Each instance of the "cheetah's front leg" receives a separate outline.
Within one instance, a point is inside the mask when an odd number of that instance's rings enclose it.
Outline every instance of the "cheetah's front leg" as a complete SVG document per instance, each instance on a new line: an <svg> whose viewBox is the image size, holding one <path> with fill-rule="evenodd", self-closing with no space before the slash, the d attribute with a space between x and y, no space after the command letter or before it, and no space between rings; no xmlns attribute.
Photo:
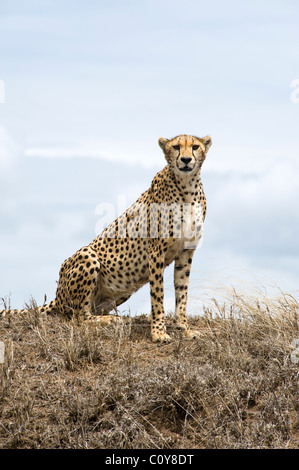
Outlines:
<svg viewBox="0 0 299 470"><path fill-rule="evenodd" d="M187 315L186 311L187 303L187 296L190 272L193 255L195 250L189 249L184 249L180 254L175 260L174 278L175 294L176 303L175 312L175 316L174 318L178 328L182 329L183 335L186 339L194 339L201 334L195 330L191 330L188 326L187 321Z"/></svg>
<svg viewBox="0 0 299 470"><path fill-rule="evenodd" d="M164 318L164 287L163 283L164 273L164 257L161 246L153 246L149 252L149 279L150 283L151 305L151 333L153 342L169 342L171 338L166 332L166 328Z"/></svg>

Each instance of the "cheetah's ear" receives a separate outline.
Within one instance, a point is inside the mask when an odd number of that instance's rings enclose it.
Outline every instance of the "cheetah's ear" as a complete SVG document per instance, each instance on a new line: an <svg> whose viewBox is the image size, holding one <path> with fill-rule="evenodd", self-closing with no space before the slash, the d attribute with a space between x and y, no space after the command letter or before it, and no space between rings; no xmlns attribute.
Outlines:
<svg viewBox="0 0 299 470"><path fill-rule="evenodd" d="M158 141L159 145L163 151L165 150L165 146L168 141L168 139L161 137L160 137Z"/></svg>
<svg viewBox="0 0 299 470"><path fill-rule="evenodd" d="M206 152L207 152L212 144L212 140L210 136L206 135L208 136L206 136L201 139L205 147Z"/></svg>

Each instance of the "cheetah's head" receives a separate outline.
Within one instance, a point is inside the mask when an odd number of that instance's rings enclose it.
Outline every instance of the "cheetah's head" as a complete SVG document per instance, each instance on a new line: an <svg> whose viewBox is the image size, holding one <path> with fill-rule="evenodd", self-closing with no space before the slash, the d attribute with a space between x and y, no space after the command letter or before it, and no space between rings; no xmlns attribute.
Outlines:
<svg viewBox="0 0 299 470"><path fill-rule="evenodd" d="M187 175L192 176L199 171L206 156L208 150L212 144L212 140L210 136L206 136L202 138L188 135L181 135L169 140L165 138L159 138L159 145L162 149L165 155L166 160L174 172L176 174L183 178L187 177Z"/></svg>

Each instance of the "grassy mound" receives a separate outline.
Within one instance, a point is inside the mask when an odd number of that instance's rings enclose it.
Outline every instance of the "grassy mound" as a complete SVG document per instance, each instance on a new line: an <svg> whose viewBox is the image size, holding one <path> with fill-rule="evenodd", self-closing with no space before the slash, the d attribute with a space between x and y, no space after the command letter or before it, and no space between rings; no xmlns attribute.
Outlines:
<svg viewBox="0 0 299 470"><path fill-rule="evenodd" d="M0 448L120 448L124 449L153 448L177 449L190 448L299 448L299 364L292 342L299 337L299 304L293 297L283 294L277 299L261 298L257 299L232 292L227 303L220 306L215 300L213 307L205 310L202 316L189 318L192 327L201 331L201 338L191 342L183 340L179 331L174 328L171 317L167 317L167 328L174 340L169 344L152 344L150 338L150 324L147 316L126 317L116 326L99 327L99 325L38 314L33 301L27 314L1 318L0 323L0 339L5 344L5 361L0 366Z"/></svg>

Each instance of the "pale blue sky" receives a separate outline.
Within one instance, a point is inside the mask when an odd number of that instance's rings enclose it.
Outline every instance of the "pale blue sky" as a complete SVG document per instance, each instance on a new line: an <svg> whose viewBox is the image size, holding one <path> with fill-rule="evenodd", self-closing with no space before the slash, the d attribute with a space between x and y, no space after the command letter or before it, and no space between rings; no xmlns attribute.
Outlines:
<svg viewBox="0 0 299 470"><path fill-rule="evenodd" d="M232 276L269 283L277 282L285 289L295 290L299 280L298 258L298 139L299 105L291 102L291 81L299 77L299 4L295 1L255 1L247 2L213 0L209 2L191 0L179 1L51 0L2 0L0 4L0 78L5 84L5 103L0 106L0 297L11 293L12 304L18 307L32 295L40 302L44 294L53 297L60 263L76 249L92 240L97 219L94 212L98 202L116 202L118 194L126 194L129 203L149 186L152 176L165 164L156 140L161 136L170 137L179 133L210 134L214 141L202 173L209 205L204 242L197 259L193 283L196 298L201 297L196 283L207 296L209 291L204 283L225 282ZM92 172L93 188L88 180L89 168Z"/></svg>
<svg viewBox="0 0 299 470"><path fill-rule="evenodd" d="M299 111L290 105L290 81L297 77L299 46L298 20L299 6L296 1L253 1L246 4L235 1L222 2L216 0L209 2L188 0L183 4L175 0L165 1L63 0L58 1L2 0L0 8L1 74L6 83L7 106L3 110L3 121L23 146L74 146L113 140L114 144L139 138L155 145L158 134L172 135L185 129L189 132L211 132L218 139L230 146L234 142L254 144L264 147L275 137L280 146L297 144L295 129Z"/></svg>

